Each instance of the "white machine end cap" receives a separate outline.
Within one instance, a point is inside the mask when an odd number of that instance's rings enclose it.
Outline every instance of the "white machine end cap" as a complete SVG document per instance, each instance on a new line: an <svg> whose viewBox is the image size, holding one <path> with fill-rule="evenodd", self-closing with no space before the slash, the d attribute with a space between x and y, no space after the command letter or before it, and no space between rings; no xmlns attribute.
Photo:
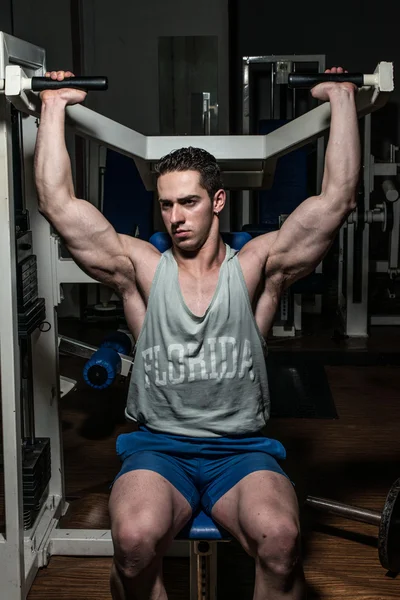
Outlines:
<svg viewBox="0 0 400 600"><path fill-rule="evenodd" d="M387 62L383 61L378 64L376 71L374 72L378 74L379 81L378 85L381 92L392 92L394 89L394 77L393 62Z"/></svg>

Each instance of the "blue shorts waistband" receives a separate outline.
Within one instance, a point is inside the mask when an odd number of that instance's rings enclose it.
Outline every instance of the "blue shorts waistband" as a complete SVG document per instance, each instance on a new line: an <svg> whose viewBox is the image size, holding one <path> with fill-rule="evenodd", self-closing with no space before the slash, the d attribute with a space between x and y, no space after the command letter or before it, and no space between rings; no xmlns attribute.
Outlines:
<svg viewBox="0 0 400 600"><path fill-rule="evenodd" d="M280 460L286 459L286 451L283 445L278 441L267 437L260 432L250 435L231 436L227 437L199 438L172 434L156 433L144 426L140 426L139 430L126 434L121 434L117 439L117 453L123 461L133 453L143 451L161 452L183 458L194 458L215 457L219 458L250 452L264 452Z"/></svg>

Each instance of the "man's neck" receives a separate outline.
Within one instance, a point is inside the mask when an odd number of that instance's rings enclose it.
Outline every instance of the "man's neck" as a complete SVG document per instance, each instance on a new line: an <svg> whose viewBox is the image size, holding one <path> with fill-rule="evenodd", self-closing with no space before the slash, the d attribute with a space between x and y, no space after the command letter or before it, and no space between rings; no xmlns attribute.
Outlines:
<svg viewBox="0 0 400 600"><path fill-rule="evenodd" d="M179 268L186 271L189 271L192 276L199 278L203 276L217 268L219 269L225 258L226 254L226 247L220 235L215 239L209 238L201 248L195 252L186 252L175 246L172 247L172 251Z"/></svg>

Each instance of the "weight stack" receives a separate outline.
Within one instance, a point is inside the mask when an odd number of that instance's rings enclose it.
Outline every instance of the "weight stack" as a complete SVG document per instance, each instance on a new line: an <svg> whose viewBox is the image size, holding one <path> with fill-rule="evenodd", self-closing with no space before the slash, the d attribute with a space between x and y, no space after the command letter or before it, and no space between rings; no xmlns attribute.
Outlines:
<svg viewBox="0 0 400 600"><path fill-rule="evenodd" d="M45 300L42 298L37 298L34 304L33 304L24 312L18 312L18 333L19 337L27 337L38 327L44 322L46 317Z"/></svg>
<svg viewBox="0 0 400 600"><path fill-rule="evenodd" d="M34 514L40 510L43 496L51 477L51 459L50 438L36 438L34 445L29 442L24 442L22 451L23 455L23 467L22 471L23 483L23 495L24 525L25 529L31 528Z"/></svg>
<svg viewBox="0 0 400 600"><path fill-rule="evenodd" d="M32 231L27 231L24 235L19 238L17 242L17 292L18 314L18 332L20 337L27 337L46 319L45 300L38 297L38 286L37 257L32 252Z"/></svg>

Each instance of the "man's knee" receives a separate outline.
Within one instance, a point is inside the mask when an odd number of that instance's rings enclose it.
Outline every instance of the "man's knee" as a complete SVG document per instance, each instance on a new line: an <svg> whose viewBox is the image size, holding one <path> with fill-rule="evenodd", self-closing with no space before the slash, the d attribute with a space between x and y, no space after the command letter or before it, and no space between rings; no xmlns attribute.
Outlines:
<svg viewBox="0 0 400 600"><path fill-rule="evenodd" d="M166 523L161 528L158 516L146 513L135 515L135 517L112 525L112 536L114 547L114 561L119 572L126 578L135 578L161 558L166 549L171 537L172 523L170 529Z"/></svg>
<svg viewBox="0 0 400 600"><path fill-rule="evenodd" d="M280 577L289 577L293 572L300 559L300 531L295 521L291 518L283 516L272 521L271 519L261 520L259 531L255 545L256 549L256 559L262 569L271 572Z"/></svg>

